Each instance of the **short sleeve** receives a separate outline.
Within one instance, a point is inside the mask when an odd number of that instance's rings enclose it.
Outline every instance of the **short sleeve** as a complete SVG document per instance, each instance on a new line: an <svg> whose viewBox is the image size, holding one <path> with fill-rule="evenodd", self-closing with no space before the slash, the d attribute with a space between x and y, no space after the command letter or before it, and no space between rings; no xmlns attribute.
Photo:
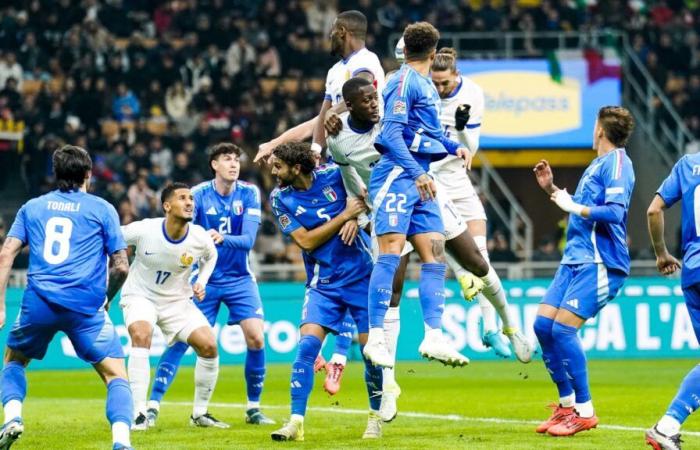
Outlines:
<svg viewBox="0 0 700 450"><path fill-rule="evenodd" d="M409 71L405 71L397 75L400 77L396 83L391 83L391 86L385 89L384 100L384 107L385 107L383 120L404 124L408 124L408 112L412 104L411 97L412 90L410 84L413 74Z"/></svg>
<svg viewBox="0 0 700 450"><path fill-rule="evenodd" d="M671 206L681 199L682 195L682 189L680 181L680 166L683 162L683 158L680 161L676 163L668 177L663 181L656 193L664 200L664 202L667 206Z"/></svg>
<svg viewBox="0 0 700 450"><path fill-rule="evenodd" d="M280 229L285 235L289 235L294 231L302 227L302 226L288 210L284 204L273 192L271 198L272 210Z"/></svg>
<svg viewBox="0 0 700 450"><path fill-rule="evenodd" d="M120 227L118 214L113 206L108 204L106 205L107 213L104 220L103 226L105 241L105 248L109 256L120 250L126 249L127 245L124 238Z"/></svg>
<svg viewBox="0 0 700 450"><path fill-rule="evenodd" d="M331 77L331 70L329 70L327 74L325 85L325 89L324 100L327 100L332 102L333 96L332 97L331 86L332 82Z"/></svg>
<svg viewBox="0 0 700 450"><path fill-rule="evenodd" d="M26 205L23 205L20 209L16 215L15 219L6 237L11 237L15 238L19 240L24 244L28 243L26 224Z"/></svg>
<svg viewBox="0 0 700 450"><path fill-rule="evenodd" d="M137 246L141 232L142 225L143 221L137 221L121 227L121 231L123 235L125 241L128 246Z"/></svg>
<svg viewBox="0 0 700 450"><path fill-rule="evenodd" d="M631 167L627 167L629 164L625 155L621 150L615 150L614 153L603 165L600 172L600 181L604 189L604 204L615 203L625 206L631 193L626 192L629 187L628 178L630 174Z"/></svg>
<svg viewBox="0 0 700 450"><path fill-rule="evenodd" d="M251 185L245 200L244 209L244 220L250 220L260 224L261 221L261 211L260 192L257 186Z"/></svg>
<svg viewBox="0 0 700 450"><path fill-rule="evenodd" d="M470 115L469 120L466 126L468 130L469 129L479 129L481 126L483 118L485 100L483 90L479 89L471 106L470 111Z"/></svg>

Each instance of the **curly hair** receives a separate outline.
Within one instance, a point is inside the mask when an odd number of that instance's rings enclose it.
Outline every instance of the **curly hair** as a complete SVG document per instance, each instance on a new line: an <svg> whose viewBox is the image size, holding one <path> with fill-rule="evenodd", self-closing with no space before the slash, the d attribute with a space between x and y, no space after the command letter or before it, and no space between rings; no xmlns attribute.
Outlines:
<svg viewBox="0 0 700 450"><path fill-rule="evenodd" d="M603 106L598 113L598 123L602 128L607 139L617 147L624 147L632 133L635 125L634 119L629 110L619 106Z"/></svg>
<svg viewBox="0 0 700 450"><path fill-rule="evenodd" d="M313 171L316 166L316 159L314 153L311 149L310 144L302 142L287 142L289 143L282 144L274 148L273 155L291 167L299 165L303 174L307 175Z"/></svg>
<svg viewBox="0 0 700 450"><path fill-rule="evenodd" d="M220 155L229 154L234 154L240 157L242 151L240 147L235 144L227 142L222 142L212 146L208 152L208 161L210 169L214 175L215 173L212 164L213 161L218 159Z"/></svg>
<svg viewBox="0 0 700 450"><path fill-rule="evenodd" d="M439 32L434 26L427 22L417 22L407 26L403 34L405 45L406 60L424 60L437 46L440 36Z"/></svg>

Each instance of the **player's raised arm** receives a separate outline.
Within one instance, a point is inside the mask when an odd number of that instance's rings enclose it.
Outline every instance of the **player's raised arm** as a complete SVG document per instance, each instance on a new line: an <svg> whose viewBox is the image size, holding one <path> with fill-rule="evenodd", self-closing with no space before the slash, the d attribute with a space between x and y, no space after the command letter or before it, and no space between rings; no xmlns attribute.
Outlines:
<svg viewBox="0 0 700 450"><path fill-rule="evenodd" d="M0 250L0 329L5 325L5 302L7 285L14 260L21 250L23 245L22 241L13 237L8 237Z"/></svg>

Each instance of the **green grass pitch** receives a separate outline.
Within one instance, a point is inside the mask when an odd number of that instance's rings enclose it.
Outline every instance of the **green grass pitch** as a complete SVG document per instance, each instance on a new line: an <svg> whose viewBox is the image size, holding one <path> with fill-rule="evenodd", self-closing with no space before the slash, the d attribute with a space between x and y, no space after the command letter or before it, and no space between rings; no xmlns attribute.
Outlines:
<svg viewBox="0 0 700 450"><path fill-rule="evenodd" d="M664 411L683 377L698 362L689 360L591 361L590 370L593 397L601 425L597 429L569 438L554 438L535 434L534 425L549 414L545 404L555 399L555 390L539 360L527 365L510 362L476 362L463 369L446 368L436 363L402 362L397 367L398 380L403 390L399 403L399 416L393 423L385 425L383 439L370 442L360 440L365 427L367 402L360 362L352 361L344 376L341 392L332 398L322 391L323 374L316 376L305 425L306 441L302 443L277 443L270 440L269 434L275 427L246 425L243 420L245 395L243 368L239 366L222 367L210 412L233 426L227 430L193 428L188 425L193 389L193 369L183 367L166 399L156 428L132 434L132 444L138 449L250 449L295 447L307 449L374 448L433 449L637 449L644 448L643 429L653 424ZM28 377L28 396L24 408L25 434L12 449L111 449L111 437L104 413L104 387L93 371L30 371ZM290 365L269 366L263 400L264 412L280 422L288 417ZM691 416L684 428L684 448L700 448L700 421Z"/></svg>

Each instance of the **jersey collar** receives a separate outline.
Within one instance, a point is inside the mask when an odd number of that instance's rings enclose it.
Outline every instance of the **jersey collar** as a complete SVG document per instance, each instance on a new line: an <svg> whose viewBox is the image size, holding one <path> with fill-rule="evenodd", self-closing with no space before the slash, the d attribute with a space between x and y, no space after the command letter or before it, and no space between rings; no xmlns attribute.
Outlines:
<svg viewBox="0 0 700 450"><path fill-rule="evenodd" d="M178 240L174 240L168 236L165 225L165 219L163 219L162 224L162 231L163 235L168 242L172 244L178 244L183 242L187 237L190 229L188 224L187 230L185 234L182 238Z"/></svg>
<svg viewBox="0 0 700 450"><path fill-rule="evenodd" d="M348 125L352 131L358 134L364 134L369 132L374 128L374 124L373 124L369 127L365 129L360 128L356 126L355 125L352 121L352 116L348 115L347 121Z"/></svg>
<svg viewBox="0 0 700 450"><path fill-rule="evenodd" d="M367 47L362 47L362 48L357 50L352 53L346 58L342 59L343 64L347 64L354 55L355 55L366 48Z"/></svg>
<svg viewBox="0 0 700 450"><path fill-rule="evenodd" d="M462 87L463 81L462 77L460 75L459 80L459 82L455 89L447 96L447 98L451 98L455 97Z"/></svg>

